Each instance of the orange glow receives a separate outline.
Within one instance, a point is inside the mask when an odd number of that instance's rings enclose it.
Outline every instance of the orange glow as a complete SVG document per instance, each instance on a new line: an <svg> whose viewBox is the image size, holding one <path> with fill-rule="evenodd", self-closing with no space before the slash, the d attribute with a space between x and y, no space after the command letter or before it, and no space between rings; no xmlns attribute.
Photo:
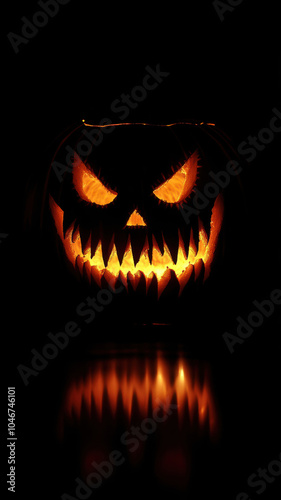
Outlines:
<svg viewBox="0 0 281 500"><path fill-rule="evenodd" d="M126 226L146 226L146 225L142 217L138 212L139 211L135 210L134 211L129 218L127 222Z"/></svg>
<svg viewBox="0 0 281 500"><path fill-rule="evenodd" d="M223 198L220 194L214 203L210 223L210 234L209 239L199 216L199 243L197 249L194 242L193 231L191 231L188 254L186 253L181 234L179 230L179 243L176 263L173 259L167 245L163 237L164 249L162 255L154 237L152 243L152 259L149 258L149 247L147 237L144 245L139 260L135 263L129 234L125 253L119 262L118 254L114 242L106 267L103 259L102 246L102 240L98 242L95 253L91 256L91 234L83 254L82 250L79 225L74 234L74 222L64 236L63 231L63 224L64 212L50 195L50 206L58 234L63 244L67 257L74 267L77 264L82 276L84 267L90 282L92 278L100 287L103 275L110 286L114 287L119 277L127 289L129 280L135 290L142 276L145 277L147 291L154 276L156 276L158 287L158 298L169 282L173 271L180 286L179 295L191 277L194 268L195 274L195 279L197 279L204 264L204 280L209 276L210 270L218 240L223 218ZM136 214L133 221L140 220Z"/></svg>
<svg viewBox="0 0 281 500"><path fill-rule="evenodd" d="M63 402L62 411L65 418L75 420L80 418L82 405L87 411L90 417L94 414L101 420L109 408L113 418L121 412L131 422L132 412L136 412L143 419L154 410L164 405L167 407L171 404L177 405L176 410L179 424L182 424L188 413L190 422L197 421L201 427L207 424L212 435L217 429L217 416L209 379L208 372L205 368L199 382L198 370L189 365L185 358L180 358L172 362L166 359L158 353L157 358L123 358L99 360L93 363L87 375L69 385Z"/></svg>
<svg viewBox="0 0 281 500"><path fill-rule="evenodd" d="M87 123L84 118L83 120L82 118L82 123L87 127L101 128L105 128L109 127L118 126L139 125L152 127L172 127L178 125L182 125L203 126L203 125L210 126L216 126L215 123L205 122L186 122L188 121L181 122L177 122L165 124L156 124L141 122L128 122L104 124L97 124Z"/></svg>
<svg viewBox="0 0 281 500"><path fill-rule="evenodd" d="M74 161L73 174L73 182L76 190L81 198L85 201L98 204L99 205L106 205L112 202L116 197L117 193L104 185L92 171L88 169L84 163L80 160Z"/></svg>
<svg viewBox="0 0 281 500"><path fill-rule="evenodd" d="M198 153L197 151L190 156L190 157L179 170L175 173L167 180L157 188L153 192L156 197L165 202L170 203L179 203L183 201L191 192L195 185L197 175L198 161Z"/></svg>

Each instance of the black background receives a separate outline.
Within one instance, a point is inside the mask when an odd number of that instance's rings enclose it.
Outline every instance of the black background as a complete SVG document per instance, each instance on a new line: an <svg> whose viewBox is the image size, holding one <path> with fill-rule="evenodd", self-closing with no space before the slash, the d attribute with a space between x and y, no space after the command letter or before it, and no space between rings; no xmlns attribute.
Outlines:
<svg viewBox="0 0 281 500"><path fill-rule="evenodd" d="M9 234L1 243L2 303L2 367L6 386L16 385L17 473L16 498L59 498L65 490L59 475L65 468L54 432L63 381L79 346L83 352L81 339L51 363L49 367L25 388L16 368L19 363L29 364L31 348L43 346L48 331L56 332L68 321L75 318L75 308L79 300L79 293L68 289L73 283L58 262L56 269L36 254L36 246L41 237L37 227L27 228L24 222L24 211L32 192L45 174L58 136L85 117L97 122L106 116L114 121L111 102L141 83L148 65L171 73L129 116L128 120L165 123L192 119L214 122L227 132L236 146L269 124L273 107L280 109L280 71L277 11L269 2L260 4L245 0L221 22L211 2L198 1L186 4L108 4L71 0L44 28L15 54L6 36L10 31L20 34L23 15L30 19L39 8L36 2L13 4L7 8L3 33L2 113L1 222L0 232ZM231 256L241 264L239 276L235 276L229 261L224 273L228 274L226 291L217 288L216 316L203 320L208 349L203 345L201 353L196 342L199 327L194 321L188 326L188 316L180 329L163 333L163 341L178 332L180 342L184 341L191 355L209 360L216 394L222 416L221 438L212 458L202 456L203 472L188 498L204 498L208 495L224 499L235 499L240 491L248 492L251 500L259 497L247 484L248 476L280 455L280 309L251 335L231 356L221 337L225 330L235 333L237 315L246 317L253 308L252 301L267 299L271 291L280 287L280 225L278 145L279 137L276 133L274 140L250 163L245 164L241 177L249 224L247 244L244 240L244 230L235 234L239 254ZM107 331L106 320L101 317L96 325L94 341L118 340L119 334ZM146 484L144 478L137 478L133 485L127 477L130 496L136 496L142 485L148 498L158 492ZM281 477L277 477L260 497L277 499L280 494ZM1 434L5 462L6 431L4 422ZM121 495L127 478L122 477L122 485L117 481L116 491ZM6 471L2 468L1 485L5 493ZM140 341L142 333L136 332L131 342ZM75 494L70 486L74 478L69 477L68 492ZM100 499L109 494L99 491ZM157 340L162 339L162 332L157 332ZM87 340L92 332L85 332Z"/></svg>

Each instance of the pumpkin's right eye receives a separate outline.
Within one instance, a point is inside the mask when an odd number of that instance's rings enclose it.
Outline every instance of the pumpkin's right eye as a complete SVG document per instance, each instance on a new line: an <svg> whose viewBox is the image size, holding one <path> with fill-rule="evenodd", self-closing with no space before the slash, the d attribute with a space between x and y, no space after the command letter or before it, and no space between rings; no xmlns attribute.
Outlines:
<svg viewBox="0 0 281 500"><path fill-rule="evenodd" d="M170 177L166 180L158 187L154 189L153 194L160 200L170 204L179 203L183 202L191 193L195 185L197 176L198 164L198 153L196 150L181 167Z"/></svg>

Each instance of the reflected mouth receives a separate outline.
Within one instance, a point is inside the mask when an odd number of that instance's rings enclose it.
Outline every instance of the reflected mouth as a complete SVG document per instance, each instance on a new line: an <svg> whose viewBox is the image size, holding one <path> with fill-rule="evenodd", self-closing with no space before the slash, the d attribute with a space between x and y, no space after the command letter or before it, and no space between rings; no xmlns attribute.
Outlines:
<svg viewBox="0 0 281 500"><path fill-rule="evenodd" d="M63 423L65 419L70 424L85 418L88 420L94 417L102 422L108 411L114 419L123 414L129 423L136 414L143 418L161 406L176 408L179 424L183 423L189 414L188 421L201 427L208 426L210 434L215 433L217 424L217 415L209 380L209 374L206 368L199 370L198 366L190 364L183 356L171 362L159 352L155 358L128 357L100 359L92 363L84 376L73 380L67 388L62 406L61 421L61 431L63 435Z"/></svg>
<svg viewBox="0 0 281 500"><path fill-rule="evenodd" d="M109 286L114 288L118 278L128 290L129 281L135 290L144 284L147 292L153 280L157 282L158 299L172 278L176 278L179 286L179 296L192 276L196 281L200 275L205 281L209 275L222 224L224 210L222 194L216 198L211 215L209 232L205 228L202 221L198 216L198 233L194 239L193 229L191 228L188 246L183 240L180 230L178 230L178 247L176 256L171 251L162 234L161 251L155 237L153 235L150 245L146 236L141 252L137 254L132 237L128 235L127 242L122 253L118 247L118 242L114 234L111 240L110 251L106 260L104 254L103 243L100 239L93 253L91 246L91 232L87 242L83 245L79 225L75 227L75 220L64 234L63 228L64 212L50 195L50 206L58 234L63 244L68 259L74 267L78 268L81 276L87 275L90 283L94 281L101 288L101 279L104 278ZM139 230L145 231L146 227Z"/></svg>
<svg viewBox="0 0 281 500"><path fill-rule="evenodd" d="M143 349L139 346L121 351L115 349L95 351L93 359L71 366L70 379L66 386L58 419L58 437L61 443L67 445L66 458L72 465L73 457L77 455L77 446L80 451L79 460L79 467L85 482L94 472L101 471L102 464L108 464L113 449L118 451L126 465L128 475L137 466L137 471L146 472L152 481L156 478L162 483L171 485L177 489L185 489L190 481L190 469L197 466L192 461L194 446L216 443L219 433L219 414L213 393L209 366L196 360L190 360L182 353L160 350ZM151 465L151 471L147 470L147 463ZM97 484L102 485L102 480Z"/></svg>

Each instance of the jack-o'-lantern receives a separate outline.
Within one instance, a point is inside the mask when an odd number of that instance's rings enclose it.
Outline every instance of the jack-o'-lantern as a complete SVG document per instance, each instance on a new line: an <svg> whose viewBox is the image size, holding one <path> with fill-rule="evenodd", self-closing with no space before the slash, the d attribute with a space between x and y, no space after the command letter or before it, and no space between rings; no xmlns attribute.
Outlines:
<svg viewBox="0 0 281 500"><path fill-rule="evenodd" d="M52 216L67 259L81 276L101 287L108 284L113 289L120 280L127 289L148 291L149 287L155 287L159 298L169 283L173 283L175 292L180 295L189 282L199 280L205 281L209 275L219 242L224 213L224 204L221 189L208 202L206 207L191 218L190 222L186 222L181 211L184 204L192 206L195 191L205 184L209 168L216 168L215 159L210 161L196 134L198 126L191 127L186 124L163 125L131 124L120 124L113 126L94 126L83 122L81 135L75 138L75 145L65 147L66 141L60 148L60 163L56 160L56 165L66 164L63 155L67 157L68 164L61 183L52 172L52 188L48 199ZM211 141L212 149L216 141Z"/></svg>

